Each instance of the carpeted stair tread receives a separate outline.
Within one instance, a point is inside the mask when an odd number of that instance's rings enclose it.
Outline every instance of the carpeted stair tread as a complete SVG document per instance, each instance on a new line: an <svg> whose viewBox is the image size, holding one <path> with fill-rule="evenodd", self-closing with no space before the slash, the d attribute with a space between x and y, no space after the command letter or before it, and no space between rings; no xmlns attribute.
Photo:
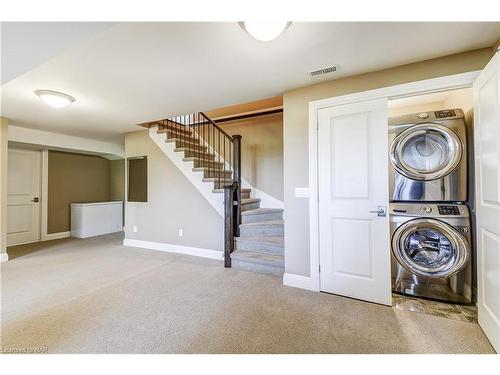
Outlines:
<svg viewBox="0 0 500 375"><path fill-rule="evenodd" d="M250 243L266 244L283 247L284 245L284 237L282 236L246 236L242 237L237 237L235 238L236 242L241 243L241 242Z"/></svg>
<svg viewBox="0 0 500 375"><path fill-rule="evenodd" d="M244 204L258 203L262 200L259 198L247 198L245 199L241 199L241 203Z"/></svg>
<svg viewBox="0 0 500 375"><path fill-rule="evenodd" d="M246 216L250 215L254 215L272 213L282 213L284 210L280 208L260 208L256 209L250 210L243 212L242 211L242 215Z"/></svg>
<svg viewBox="0 0 500 375"><path fill-rule="evenodd" d="M259 252L241 251L237 250L230 255L233 260L237 260L255 264L265 265L277 267L284 267L284 257L281 255L268 254Z"/></svg>
<svg viewBox="0 0 500 375"><path fill-rule="evenodd" d="M283 226L284 224L284 220L271 220L273 221L254 222L250 223L240 224L240 228L243 227L255 227L260 226L264 227L275 226Z"/></svg>

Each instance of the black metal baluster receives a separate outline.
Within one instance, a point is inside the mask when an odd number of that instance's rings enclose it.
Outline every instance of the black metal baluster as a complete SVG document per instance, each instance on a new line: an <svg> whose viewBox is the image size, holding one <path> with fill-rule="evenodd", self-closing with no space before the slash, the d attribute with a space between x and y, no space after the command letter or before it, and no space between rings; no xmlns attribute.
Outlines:
<svg viewBox="0 0 500 375"><path fill-rule="evenodd" d="M236 189L234 194L234 198L237 203L235 207L233 221L234 229L233 229L235 237L239 237L240 233L239 227L241 218L241 135L233 135L234 161L234 177L236 185Z"/></svg>

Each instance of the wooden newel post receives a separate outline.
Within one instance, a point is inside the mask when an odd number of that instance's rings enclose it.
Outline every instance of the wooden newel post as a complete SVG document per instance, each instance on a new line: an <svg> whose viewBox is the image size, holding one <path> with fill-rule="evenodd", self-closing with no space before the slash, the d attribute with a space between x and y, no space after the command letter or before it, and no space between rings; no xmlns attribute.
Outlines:
<svg viewBox="0 0 500 375"><path fill-rule="evenodd" d="M237 185L233 197L235 204L233 212L233 229L235 237L239 237L240 231L239 227L241 220L241 141L242 135L233 135L234 143L234 179Z"/></svg>

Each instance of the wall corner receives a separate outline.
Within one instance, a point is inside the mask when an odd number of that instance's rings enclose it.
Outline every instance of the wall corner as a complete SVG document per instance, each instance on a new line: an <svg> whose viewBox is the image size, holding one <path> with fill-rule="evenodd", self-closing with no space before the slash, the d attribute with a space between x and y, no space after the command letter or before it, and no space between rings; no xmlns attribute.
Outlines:
<svg viewBox="0 0 500 375"><path fill-rule="evenodd" d="M7 162L8 152L8 119L0 117L0 261L5 261L9 259L6 252L7 248L7 170L8 166Z"/></svg>

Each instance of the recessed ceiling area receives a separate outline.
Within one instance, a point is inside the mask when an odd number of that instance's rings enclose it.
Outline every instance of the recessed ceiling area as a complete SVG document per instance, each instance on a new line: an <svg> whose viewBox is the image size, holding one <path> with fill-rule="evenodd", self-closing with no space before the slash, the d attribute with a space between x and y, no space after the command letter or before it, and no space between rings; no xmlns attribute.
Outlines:
<svg viewBox="0 0 500 375"><path fill-rule="evenodd" d="M74 45L42 64L2 85L1 115L8 118L15 125L112 142L122 142L123 133L139 129L135 124L176 115L209 110L281 95L288 90L328 80L490 46L500 38L500 23L392 23L294 23L278 38L269 42L259 42L251 37L236 23L184 23L121 23L104 28L88 37L75 41ZM53 109L44 104L33 92L40 89L64 92L77 100L65 109ZM310 78L309 71L336 64L339 70L322 78Z"/></svg>
<svg viewBox="0 0 500 375"><path fill-rule="evenodd" d="M396 116L413 113L449 109L460 108L466 112L473 107L473 94L471 86L466 88L458 89L437 92L389 100L388 104L389 112L389 116Z"/></svg>

